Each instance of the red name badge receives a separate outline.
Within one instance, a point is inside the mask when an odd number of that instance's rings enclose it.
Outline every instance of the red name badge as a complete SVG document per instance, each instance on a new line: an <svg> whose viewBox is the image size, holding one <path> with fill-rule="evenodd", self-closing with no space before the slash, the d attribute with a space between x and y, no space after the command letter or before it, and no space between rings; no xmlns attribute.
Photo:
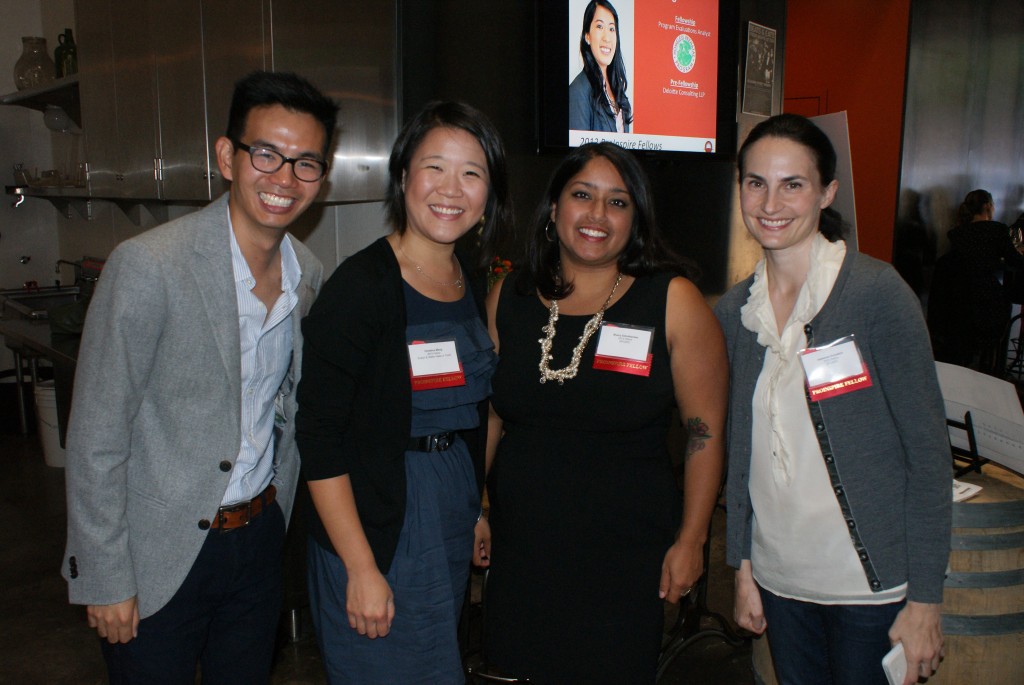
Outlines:
<svg viewBox="0 0 1024 685"><path fill-rule="evenodd" d="M654 329L650 328L609 322L603 322L592 368L646 377L650 375L653 357L651 351Z"/></svg>
<svg viewBox="0 0 1024 685"><path fill-rule="evenodd" d="M466 383L463 369L458 357L455 339L428 342L414 341L408 345L410 361L410 378L413 391L419 391L450 387L462 386Z"/></svg>
<svg viewBox="0 0 1024 685"><path fill-rule="evenodd" d="M852 334L820 347L803 349L798 354L804 371L811 400L818 401L845 394L872 386L872 381Z"/></svg>

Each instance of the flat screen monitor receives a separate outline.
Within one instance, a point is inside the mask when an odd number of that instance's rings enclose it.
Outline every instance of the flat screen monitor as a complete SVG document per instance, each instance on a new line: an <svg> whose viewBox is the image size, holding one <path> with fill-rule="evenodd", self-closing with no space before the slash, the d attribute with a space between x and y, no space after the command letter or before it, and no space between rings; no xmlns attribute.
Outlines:
<svg viewBox="0 0 1024 685"><path fill-rule="evenodd" d="M733 155L735 151L736 70L737 66L735 2L711 0L540 0L537 5L540 73L538 108L540 149L560 150L603 139L637 151Z"/></svg>

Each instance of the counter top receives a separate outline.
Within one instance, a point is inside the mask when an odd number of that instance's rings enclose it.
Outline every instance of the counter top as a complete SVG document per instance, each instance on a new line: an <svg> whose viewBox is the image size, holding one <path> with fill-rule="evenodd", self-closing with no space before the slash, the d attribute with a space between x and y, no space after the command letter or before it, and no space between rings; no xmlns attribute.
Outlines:
<svg viewBox="0 0 1024 685"><path fill-rule="evenodd" d="M79 336L56 335L52 334L48 321L16 318L0 318L0 335L4 335L6 346L11 347L15 345L23 346L51 360L55 364L76 364L80 340Z"/></svg>
<svg viewBox="0 0 1024 685"><path fill-rule="evenodd" d="M61 447L65 445L77 359L80 342L80 336L54 335L51 331L48 321L17 318L0 318L0 333L4 338L5 345L24 354L26 350L48 359L53 363L55 399L57 407L58 429Z"/></svg>

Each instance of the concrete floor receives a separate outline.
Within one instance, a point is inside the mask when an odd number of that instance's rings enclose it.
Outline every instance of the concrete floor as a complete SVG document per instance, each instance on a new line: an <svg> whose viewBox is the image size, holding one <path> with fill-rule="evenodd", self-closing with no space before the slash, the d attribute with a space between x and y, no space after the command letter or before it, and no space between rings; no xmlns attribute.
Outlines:
<svg viewBox="0 0 1024 685"><path fill-rule="evenodd" d="M15 685L100 685L107 682L96 636L86 625L83 608L67 604L66 585L59 573L65 538L64 470L46 466L38 437L0 432L0 522L0 609L0 676L0 682ZM715 636L697 642L674 661L658 685L749 685L752 681L749 643L733 648ZM289 642L283 629L272 680L273 685L319 685L325 682L316 645L306 622L300 641ZM730 617L732 573L722 565L723 514L719 511L715 518L708 602L711 609ZM670 626L674 614L666 615Z"/></svg>

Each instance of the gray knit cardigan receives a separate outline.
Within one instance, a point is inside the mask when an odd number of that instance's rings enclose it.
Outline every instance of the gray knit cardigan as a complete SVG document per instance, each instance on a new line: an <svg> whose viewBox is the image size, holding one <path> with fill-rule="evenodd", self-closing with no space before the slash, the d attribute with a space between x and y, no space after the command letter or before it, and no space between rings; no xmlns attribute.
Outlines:
<svg viewBox="0 0 1024 685"><path fill-rule="evenodd" d="M892 267L849 248L827 302L804 330L810 346L824 344L853 333L872 380L873 386L816 402L807 401L808 420L813 423L832 484L870 587L877 592L908 582L907 600L941 604L950 543L952 461L945 421L945 413L928 336L918 300ZM727 562L735 567L750 557L752 521L749 485L753 391L764 362L765 348L757 344L756 335L742 326L740 314L753 282L753 275L728 291L714 307L727 339L731 373L727 439L728 461L727 502Z"/></svg>

